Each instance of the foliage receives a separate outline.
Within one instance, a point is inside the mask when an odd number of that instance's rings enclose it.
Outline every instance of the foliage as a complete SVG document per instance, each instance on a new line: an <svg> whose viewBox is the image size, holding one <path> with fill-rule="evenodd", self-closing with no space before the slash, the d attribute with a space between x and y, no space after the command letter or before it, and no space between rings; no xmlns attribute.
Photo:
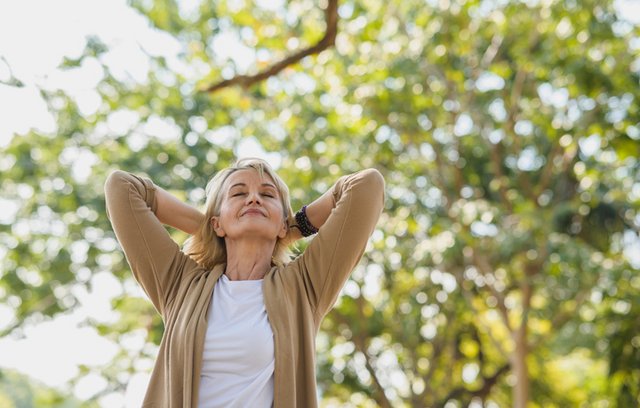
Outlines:
<svg viewBox="0 0 640 408"><path fill-rule="evenodd" d="M75 398L69 397L62 394L58 391L39 384L34 383L30 378L12 371L6 370L0 371L0 406L7 408L23 408L40 407L63 408L69 408L84 407L89 408L97 406L96 404L89 404L79 401Z"/></svg>
<svg viewBox="0 0 640 408"><path fill-rule="evenodd" d="M339 175L372 166L382 171L388 184L385 210L365 256L348 283L335 310L325 320L318 341L318 378L324 404L347 406L466 406L473 401L501 406L514 405L514 383L530 382L530 406L632 406L640 403L639 271L622 252L640 229L638 49L638 27L619 19L609 1L400 1L358 0L341 2L337 47L307 59L245 92L233 87L211 96L197 90L235 73L250 74L323 36L323 15L315 2L291 0L282 9L270 10L252 2L202 2L196 11L184 14L172 0L134 1L130 2L156 28L174 36L183 47L178 59L198 73L195 77L166 56L150 54L151 68L146 81L123 80L107 69L97 88L102 104L95 113L83 114L77 100L61 91L42 90L58 125L55 135L32 131L13 140L0 159L2 195L21 203L14 222L0 225L0 242L9 249L1 263L0 301L15 309L15 323L9 330L20 331L25 322L76 308L73 285L91 286L91 277L102 270L112 273L126 286L131 284L130 273L105 216L102 186L107 174L116 167L145 175L194 205L202 204L205 184L214 173L234 161L234 153L248 141L258 142L280 166L279 173L290 184L294 209L320 195ZM152 344L159 344L162 323L148 304L125 293L113 301L122 318L116 323L92 322L116 341L141 328ZM256 51L254 64L244 68L236 58L220 59L210 41L221 33L236 33L243 46ZM136 357L124 351L105 373L114 389L124 389L135 368ZM88 40L83 59L100 59L110 48L95 38ZM86 176L77 172L86 157L94 159ZM67 61L67 70L78 69L79 61ZM178 243L187 238L178 231L171 231ZM152 359L154 347L143 352Z"/></svg>

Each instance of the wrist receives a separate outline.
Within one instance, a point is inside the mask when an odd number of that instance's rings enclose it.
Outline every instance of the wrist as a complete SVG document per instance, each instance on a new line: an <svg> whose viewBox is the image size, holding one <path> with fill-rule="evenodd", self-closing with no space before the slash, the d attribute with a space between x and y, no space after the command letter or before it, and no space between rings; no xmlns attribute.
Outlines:
<svg viewBox="0 0 640 408"><path fill-rule="evenodd" d="M306 213L307 206L305 204L295 215L296 224L294 226L298 229L300 233L303 237L307 237L316 234L318 230L309 220Z"/></svg>

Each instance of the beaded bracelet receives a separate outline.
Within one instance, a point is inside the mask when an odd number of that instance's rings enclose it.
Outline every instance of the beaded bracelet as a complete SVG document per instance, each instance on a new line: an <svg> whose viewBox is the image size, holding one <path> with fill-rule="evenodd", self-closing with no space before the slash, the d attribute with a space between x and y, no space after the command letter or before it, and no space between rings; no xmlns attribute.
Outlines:
<svg viewBox="0 0 640 408"><path fill-rule="evenodd" d="M299 229L304 238L312 235L318 232L318 229L311 224L306 214L306 204L295 214L295 218L297 223L296 227Z"/></svg>

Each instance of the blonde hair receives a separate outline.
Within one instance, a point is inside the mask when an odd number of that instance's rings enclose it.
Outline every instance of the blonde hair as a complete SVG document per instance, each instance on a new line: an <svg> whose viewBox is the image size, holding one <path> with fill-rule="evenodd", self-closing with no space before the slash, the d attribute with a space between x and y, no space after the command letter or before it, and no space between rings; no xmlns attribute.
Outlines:
<svg viewBox="0 0 640 408"><path fill-rule="evenodd" d="M284 218L289 226L294 217L290 202L289 189L285 183L265 160L257 158L245 158L239 160L233 165L220 171L208 182L206 187L205 220L195 233L185 241L184 252L201 265L209 270L218 264L226 262L226 248L224 238L218 237L211 223L211 217L219 215L223 197L223 189L225 182L231 174L239 170L248 169L255 169L263 178L265 173L273 180L279 193L284 213ZM288 246L292 241L290 231L284 238L278 238L272 256L272 263L280 267L291 260L291 253Z"/></svg>

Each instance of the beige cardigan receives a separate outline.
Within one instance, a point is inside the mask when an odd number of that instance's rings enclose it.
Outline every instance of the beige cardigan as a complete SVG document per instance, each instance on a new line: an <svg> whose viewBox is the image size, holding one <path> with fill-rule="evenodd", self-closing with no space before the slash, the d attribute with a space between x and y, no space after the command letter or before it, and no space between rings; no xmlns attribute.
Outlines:
<svg viewBox="0 0 640 408"><path fill-rule="evenodd" d="M349 275L361 257L383 207L384 180L376 169L367 169L339 179L333 187L334 207L330 216L302 254L283 267L273 267L266 275L263 282L264 299L269 320L273 330L275 348L274 407L317 407L315 367L315 340L321 321L334 304ZM107 214L134 275L162 317L165 326L158 355L142 407L196 407L208 310L216 281L225 270L224 263L207 271L182 252L156 217L155 185L150 179L117 170L110 174L105 183Z"/></svg>

